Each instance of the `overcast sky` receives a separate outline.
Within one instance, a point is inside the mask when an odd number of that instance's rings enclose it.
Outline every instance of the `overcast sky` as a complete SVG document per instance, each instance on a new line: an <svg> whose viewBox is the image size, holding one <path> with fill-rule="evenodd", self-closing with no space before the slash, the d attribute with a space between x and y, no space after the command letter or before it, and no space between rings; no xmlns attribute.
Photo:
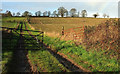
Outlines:
<svg viewBox="0 0 120 74"><path fill-rule="evenodd" d="M57 8L62 6L64 7L68 10L72 9L70 8L74 8L78 9L76 10L80 12L84 9L87 10L88 16L89 17L93 17L93 14L98 12L100 16L98 17L103 17L103 13L105 13L109 15L110 17L115 18L113 17L118 17L118 4L117 0L116 2L106 0L108 1L104 2L99 2L100 1L96 2L94 1L96 0L92 0L91 2L88 1L84 2L80 1L82 2L69 2L71 1L67 2L62 1L54 2L36 2L38 1L34 2L36 1L32 2L23 2L25 1L21 2L8 2L3 0L2 5L3 12L7 11L5 10L9 10L13 13L14 12L18 12L22 13L27 10L28 11L32 12L33 14L37 11L39 10L43 12L45 11L49 11L54 12L52 11L59 9Z"/></svg>

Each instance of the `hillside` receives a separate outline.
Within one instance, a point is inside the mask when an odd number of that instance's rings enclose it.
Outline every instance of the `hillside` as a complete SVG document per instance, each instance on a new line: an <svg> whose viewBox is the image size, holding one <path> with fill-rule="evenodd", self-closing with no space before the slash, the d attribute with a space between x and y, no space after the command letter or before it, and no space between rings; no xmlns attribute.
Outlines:
<svg viewBox="0 0 120 74"><path fill-rule="evenodd" d="M30 24L31 22L31 26L32 26L37 30L42 30L46 32L52 32L61 33L61 30L64 25L64 29L67 29L76 27L86 25L92 26L95 25L96 26L102 22L104 22L109 19L105 18L32 18L29 20L31 20Z"/></svg>

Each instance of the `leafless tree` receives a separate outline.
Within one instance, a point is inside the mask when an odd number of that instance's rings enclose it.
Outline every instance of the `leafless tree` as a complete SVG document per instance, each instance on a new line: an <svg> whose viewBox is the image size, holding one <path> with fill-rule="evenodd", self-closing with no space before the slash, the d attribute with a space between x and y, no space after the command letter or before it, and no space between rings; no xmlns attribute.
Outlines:
<svg viewBox="0 0 120 74"><path fill-rule="evenodd" d="M66 11L66 17L68 17L68 11Z"/></svg>
<svg viewBox="0 0 120 74"><path fill-rule="evenodd" d="M55 11L57 10L53 11L53 16L56 17L57 17L57 11Z"/></svg>
<svg viewBox="0 0 120 74"><path fill-rule="evenodd" d="M37 12L35 12L35 16L37 16Z"/></svg>
<svg viewBox="0 0 120 74"><path fill-rule="evenodd" d="M26 11L21 15L27 17L28 16L32 16L32 13L27 11Z"/></svg>
<svg viewBox="0 0 120 74"><path fill-rule="evenodd" d="M107 18L109 18L109 15L107 15Z"/></svg>
<svg viewBox="0 0 120 74"><path fill-rule="evenodd" d="M37 16L41 16L41 11L38 11L37 14Z"/></svg>
<svg viewBox="0 0 120 74"><path fill-rule="evenodd" d="M104 12L103 17L105 18L107 16Z"/></svg>
<svg viewBox="0 0 120 74"><path fill-rule="evenodd" d="M68 10L63 7L59 7L58 10L58 14L62 16L60 17L64 17L64 16L67 11Z"/></svg>
<svg viewBox="0 0 120 74"><path fill-rule="evenodd" d="M7 10L6 13L7 16L10 17L12 16L11 12Z"/></svg>
<svg viewBox="0 0 120 74"><path fill-rule="evenodd" d="M13 13L13 16L15 16L15 13Z"/></svg>
<svg viewBox="0 0 120 74"><path fill-rule="evenodd" d="M18 12L17 11L16 16L20 16L20 12Z"/></svg>
<svg viewBox="0 0 120 74"><path fill-rule="evenodd" d="M74 17L77 10L74 8L73 7L70 11L71 18L72 17Z"/></svg>
<svg viewBox="0 0 120 74"><path fill-rule="evenodd" d="M50 18L51 13L52 12L48 11L48 15Z"/></svg>
<svg viewBox="0 0 120 74"><path fill-rule="evenodd" d="M96 17L100 15L97 13L92 15L96 18Z"/></svg>
<svg viewBox="0 0 120 74"><path fill-rule="evenodd" d="M82 10L81 15L83 16L81 17L86 17L87 15L87 11L86 10Z"/></svg>
<svg viewBox="0 0 120 74"><path fill-rule="evenodd" d="M44 13L43 11L43 16L47 16L47 11L45 11Z"/></svg>

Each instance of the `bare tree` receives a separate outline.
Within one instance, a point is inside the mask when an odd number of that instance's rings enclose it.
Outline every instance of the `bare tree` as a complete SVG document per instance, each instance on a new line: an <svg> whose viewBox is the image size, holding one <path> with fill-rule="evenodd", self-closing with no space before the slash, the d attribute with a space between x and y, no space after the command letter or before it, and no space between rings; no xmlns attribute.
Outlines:
<svg viewBox="0 0 120 74"><path fill-rule="evenodd" d="M37 14L37 16L41 16L41 11L38 11Z"/></svg>
<svg viewBox="0 0 120 74"><path fill-rule="evenodd" d="M45 11L44 13L43 11L43 16L47 16L47 11Z"/></svg>
<svg viewBox="0 0 120 74"><path fill-rule="evenodd" d="M35 16L41 16L41 11L37 11L36 13L35 11Z"/></svg>
<svg viewBox="0 0 120 74"><path fill-rule="evenodd" d="M18 12L17 11L16 16L20 16L20 12Z"/></svg>
<svg viewBox="0 0 120 74"><path fill-rule="evenodd" d="M7 10L6 13L7 16L10 17L12 16L11 12Z"/></svg>
<svg viewBox="0 0 120 74"><path fill-rule="evenodd" d="M109 18L109 15L107 15L107 18Z"/></svg>
<svg viewBox="0 0 120 74"><path fill-rule="evenodd" d="M21 15L24 16L28 16L29 12L27 11L26 11Z"/></svg>
<svg viewBox="0 0 120 74"><path fill-rule="evenodd" d="M62 16L60 17L64 17L64 16L67 11L68 10L63 7L59 7L58 10L58 14Z"/></svg>
<svg viewBox="0 0 120 74"><path fill-rule="evenodd" d="M31 13L27 11L26 11L21 15L27 17L28 16L32 16L32 13Z"/></svg>
<svg viewBox="0 0 120 74"><path fill-rule="evenodd" d="M86 10L82 10L81 15L83 16L81 17L86 17L87 15L87 11Z"/></svg>
<svg viewBox="0 0 120 74"><path fill-rule="evenodd" d="M70 11L71 18L72 17L74 17L77 10L74 8L73 7Z"/></svg>
<svg viewBox="0 0 120 74"><path fill-rule="evenodd" d="M96 17L100 15L97 13L92 15L96 18Z"/></svg>
<svg viewBox="0 0 120 74"><path fill-rule="evenodd" d="M50 18L51 13L52 12L48 11L48 15Z"/></svg>
<svg viewBox="0 0 120 74"><path fill-rule="evenodd" d="M66 17L68 17L68 11L66 11Z"/></svg>
<svg viewBox="0 0 120 74"><path fill-rule="evenodd" d="M13 16L15 16L15 13L13 13Z"/></svg>
<svg viewBox="0 0 120 74"><path fill-rule="evenodd" d="M57 17L57 11L55 11L57 10L53 11L53 16L56 17Z"/></svg>
<svg viewBox="0 0 120 74"><path fill-rule="evenodd" d="M105 18L107 16L104 12L103 17Z"/></svg>
<svg viewBox="0 0 120 74"><path fill-rule="evenodd" d="M28 16L32 16L32 13L30 12L29 11Z"/></svg>
<svg viewBox="0 0 120 74"><path fill-rule="evenodd" d="M35 16L37 16L37 12L35 12Z"/></svg>

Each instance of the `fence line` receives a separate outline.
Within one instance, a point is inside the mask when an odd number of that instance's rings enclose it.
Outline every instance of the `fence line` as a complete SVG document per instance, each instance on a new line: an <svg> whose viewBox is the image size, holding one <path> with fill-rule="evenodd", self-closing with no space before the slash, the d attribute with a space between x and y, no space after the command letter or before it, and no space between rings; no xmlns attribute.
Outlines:
<svg viewBox="0 0 120 74"><path fill-rule="evenodd" d="M62 35L66 37L69 36L70 36L71 33L73 37L73 41L74 40L80 39L84 37L84 28L85 30L84 26L80 26L82 27L77 27L64 30L64 26L62 29Z"/></svg>

